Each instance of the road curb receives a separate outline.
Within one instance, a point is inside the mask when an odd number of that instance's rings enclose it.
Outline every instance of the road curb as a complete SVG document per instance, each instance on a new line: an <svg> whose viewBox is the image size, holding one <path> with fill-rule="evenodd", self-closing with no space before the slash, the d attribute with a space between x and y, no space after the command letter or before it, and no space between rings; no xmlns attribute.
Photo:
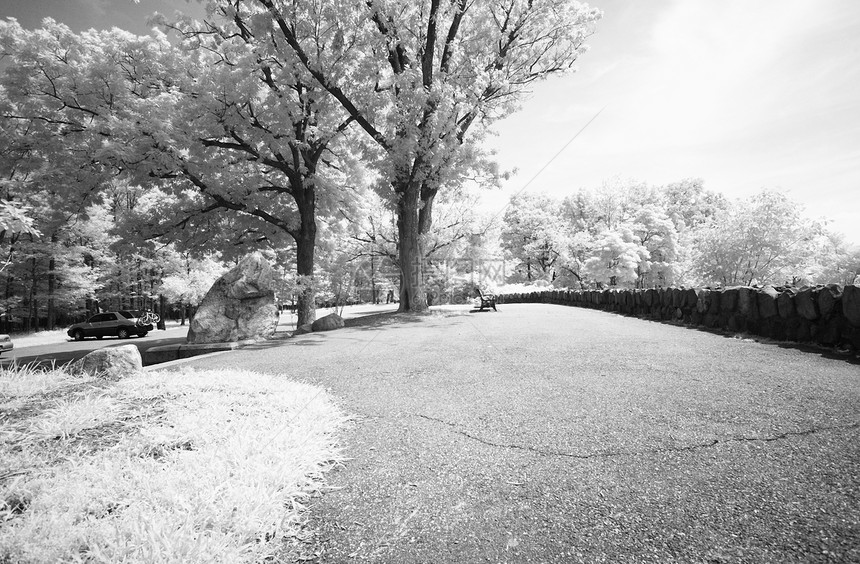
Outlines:
<svg viewBox="0 0 860 564"><path fill-rule="evenodd" d="M236 342L225 342L194 344L175 344L151 347L144 351L143 356L144 363L148 365L157 365L172 361L206 355L215 352L224 352L237 349L258 342L253 339L249 339Z"/></svg>
<svg viewBox="0 0 860 564"><path fill-rule="evenodd" d="M236 349L227 349L194 356L190 356L186 357L154 364L146 365L143 369L148 372L153 371L170 368L187 363L194 360L200 360L221 355Z"/></svg>

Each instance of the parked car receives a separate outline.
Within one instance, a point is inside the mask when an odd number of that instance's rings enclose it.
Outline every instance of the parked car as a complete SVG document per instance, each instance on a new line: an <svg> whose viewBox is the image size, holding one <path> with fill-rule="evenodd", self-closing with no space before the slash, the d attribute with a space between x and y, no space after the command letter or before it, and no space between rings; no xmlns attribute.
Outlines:
<svg viewBox="0 0 860 564"><path fill-rule="evenodd" d="M12 350L14 346L11 340L11 337L7 334L0 334L0 355L4 352Z"/></svg>
<svg viewBox="0 0 860 564"><path fill-rule="evenodd" d="M143 338L148 332L153 330L153 324L141 319L143 313L136 310L119 310L121 311L100 313L92 316L85 322L72 325L67 331L68 336L78 341L88 337L94 337L100 339L106 336L115 336L121 339L129 338L132 334Z"/></svg>

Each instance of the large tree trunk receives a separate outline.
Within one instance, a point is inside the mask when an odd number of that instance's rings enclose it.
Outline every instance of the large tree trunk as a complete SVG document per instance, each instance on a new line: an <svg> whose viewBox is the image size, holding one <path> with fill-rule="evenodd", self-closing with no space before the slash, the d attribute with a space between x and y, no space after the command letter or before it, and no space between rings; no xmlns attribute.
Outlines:
<svg viewBox="0 0 860 564"><path fill-rule="evenodd" d="M314 261L315 239L315 235L296 237L297 253L297 274L304 279L312 281L314 272ZM313 282L306 284L302 284L298 293L297 310L297 328L308 323L312 323L315 319L315 293Z"/></svg>
<svg viewBox="0 0 860 564"><path fill-rule="evenodd" d="M35 256L31 260L31 282L29 294L29 306L27 326L27 332L34 332L38 330L38 305L36 297L38 292L37 283L37 264Z"/></svg>
<svg viewBox="0 0 860 564"><path fill-rule="evenodd" d="M55 274L56 263L52 248L52 253L49 260L48 283L47 325L47 330L54 330L56 323L55 293L56 291L56 272Z"/></svg>
<svg viewBox="0 0 860 564"><path fill-rule="evenodd" d="M299 280L305 282L299 286L297 309L297 328L315 320L315 299L314 262L316 231L315 214L315 191L311 182L306 185L302 183L301 187L294 185L294 197L299 210L301 221L298 232L293 232L292 235L296 243L297 249L296 267Z"/></svg>
<svg viewBox="0 0 860 564"><path fill-rule="evenodd" d="M403 312L408 311L419 312L424 311L428 308L424 283L424 257L419 218L420 191L414 183L410 183L404 190L397 192L401 195L398 204L398 257L401 274L399 311Z"/></svg>
<svg viewBox="0 0 860 564"><path fill-rule="evenodd" d="M166 330L166 298L163 294L159 294L159 305L158 310L159 320L157 324L157 328L161 330Z"/></svg>

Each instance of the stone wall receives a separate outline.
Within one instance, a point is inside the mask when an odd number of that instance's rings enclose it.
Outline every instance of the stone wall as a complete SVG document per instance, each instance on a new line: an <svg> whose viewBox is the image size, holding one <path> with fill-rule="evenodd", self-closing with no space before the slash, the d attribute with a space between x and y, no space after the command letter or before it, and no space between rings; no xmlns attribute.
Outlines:
<svg viewBox="0 0 860 564"><path fill-rule="evenodd" d="M789 341L851 348L860 352L860 285L841 286L832 284L798 288L765 286L761 287L687 288L581 290L577 291L551 290L529 293L506 294L498 297L498 303L549 303L597 309L631 315L648 319L681 323L732 332L746 332L782 341Z"/></svg>

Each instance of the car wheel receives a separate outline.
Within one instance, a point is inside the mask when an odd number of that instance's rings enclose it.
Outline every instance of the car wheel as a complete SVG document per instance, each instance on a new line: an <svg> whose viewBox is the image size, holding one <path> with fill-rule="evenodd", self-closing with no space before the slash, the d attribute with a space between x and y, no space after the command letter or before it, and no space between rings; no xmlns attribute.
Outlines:
<svg viewBox="0 0 860 564"><path fill-rule="evenodd" d="M120 328L117 334L119 339L125 339L129 338L129 333L128 329L124 328Z"/></svg>
<svg viewBox="0 0 860 564"><path fill-rule="evenodd" d="M144 332L139 333L139 337L141 338L145 337L148 333L147 331L142 331Z"/></svg>
<svg viewBox="0 0 860 564"><path fill-rule="evenodd" d="M73 336L74 340L78 341L82 341L84 339L84 335L82 330L79 329L74 331Z"/></svg>
<svg viewBox="0 0 860 564"><path fill-rule="evenodd" d="M103 336L102 335L98 335L95 337L99 340L103 339Z"/></svg>

